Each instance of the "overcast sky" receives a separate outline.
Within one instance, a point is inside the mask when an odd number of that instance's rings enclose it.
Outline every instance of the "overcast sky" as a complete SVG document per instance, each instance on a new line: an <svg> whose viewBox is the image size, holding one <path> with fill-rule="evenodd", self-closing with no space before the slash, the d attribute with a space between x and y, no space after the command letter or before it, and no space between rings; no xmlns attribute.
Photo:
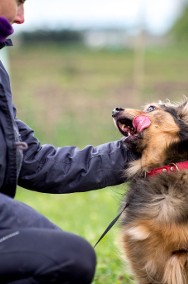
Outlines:
<svg viewBox="0 0 188 284"><path fill-rule="evenodd" d="M38 28L46 26L51 27L70 27L72 28L89 27L97 25L118 25L128 27L133 27L138 26L142 19L148 30L154 33L161 33L166 31L172 23L179 10L180 4L183 0L27 0L25 4L25 24L21 27L15 28L18 30Z"/></svg>

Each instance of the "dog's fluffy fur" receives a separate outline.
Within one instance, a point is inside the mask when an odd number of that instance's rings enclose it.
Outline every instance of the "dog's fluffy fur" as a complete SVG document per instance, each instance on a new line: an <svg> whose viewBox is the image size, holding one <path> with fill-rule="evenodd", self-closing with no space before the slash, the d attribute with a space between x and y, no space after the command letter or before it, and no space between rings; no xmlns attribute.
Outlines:
<svg viewBox="0 0 188 284"><path fill-rule="evenodd" d="M181 104L173 104L168 101L156 103L147 106L142 110L126 109L118 108L113 111L114 120L121 133L126 137L124 141L127 147L137 153L139 158L129 164L125 174L130 184L130 188L122 203L122 207L128 202L128 206L122 214L121 227L121 241L123 246L123 250L130 263L136 282L140 284L188 284L188 170L183 170L172 172L160 173L156 175L148 177L144 177L146 172L158 167L172 163L188 160L188 101L186 98ZM142 125L134 127L136 123L134 121L135 117L145 117L151 122L144 126Z"/></svg>

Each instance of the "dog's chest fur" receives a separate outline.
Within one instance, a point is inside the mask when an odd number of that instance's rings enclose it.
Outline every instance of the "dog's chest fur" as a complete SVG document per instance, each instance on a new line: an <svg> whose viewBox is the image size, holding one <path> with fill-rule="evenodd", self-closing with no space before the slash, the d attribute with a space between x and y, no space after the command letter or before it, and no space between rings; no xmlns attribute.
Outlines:
<svg viewBox="0 0 188 284"><path fill-rule="evenodd" d="M188 244L188 172L185 170L174 173L163 173L153 177L137 179L130 182L130 188L124 201L128 203L128 206L122 217L121 221L122 235L121 235L123 247L130 262L138 283L150 284L159 283L171 284L171 282L164 282L165 267L168 260L172 255L176 255L185 256L186 261L183 262L187 268ZM180 282L172 282L172 284L179 284ZM187 282L182 282L186 284Z"/></svg>
<svg viewBox="0 0 188 284"><path fill-rule="evenodd" d="M188 170L182 170L175 173L161 173L158 175L146 178L138 178L131 181L129 185L130 189L126 195L125 200L128 204L123 221L123 225L127 224L135 219L152 220L161 224L168 224L173 222L178 223L183 223L188 221Z"/></svg>

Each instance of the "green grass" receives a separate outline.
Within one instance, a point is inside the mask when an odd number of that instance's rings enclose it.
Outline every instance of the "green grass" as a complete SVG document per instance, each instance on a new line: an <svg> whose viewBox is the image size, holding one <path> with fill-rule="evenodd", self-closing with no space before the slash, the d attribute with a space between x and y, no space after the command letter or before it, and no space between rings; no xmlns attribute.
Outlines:
<svg viewBox="0 0 188 284"><path fill-rule="evenodd" d="M132 51L124 50L117 51L91 50L84 48L67 48L50 46L37 46L30 48L23 47L10 49L11 77L14 101L18 110L18 116L35 129L35 134L42 143L51 143L58 146L69 145L75 145L81 148L89 144L96 145L121 138L114 126L111 117L111 111L115 106L138 107L146 102L168 98L174 100L180 100L183 94L188 94L188 50L186 46L173 46L146 50L144 56L144 73L140 75L138 71L143 69L135 64L135 56ZM32 206L62 228L85 237L93 246L110 222L116 216L122 195L125 191L125 185L119 186L91 192L66 195L50 195L32 192L19 188L16 198ZM114 284L132 283L127 268L121 259L117 238L119 230L117 223L96 248L98 262L94 284Z"/></svg>

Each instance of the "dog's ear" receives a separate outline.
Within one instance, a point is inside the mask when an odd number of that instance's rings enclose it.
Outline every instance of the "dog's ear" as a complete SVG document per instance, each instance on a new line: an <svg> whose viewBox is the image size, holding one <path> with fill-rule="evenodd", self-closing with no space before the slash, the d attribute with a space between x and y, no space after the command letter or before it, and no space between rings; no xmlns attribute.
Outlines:
<svg viewBox="0 0 188 284"><path fill-rule="evenodd" d="M177 117L184 122L184 124L188 125L188 101L187 98L184 102L176 106L178 107L176 109L177 113Z"/></svg>
<svg viewBox="0 0 188 284"><path fill-rule="evenodd" d="M181 147L184 148L186 148L188 152L188 101L186 98L184 101L175 107L177 118L177 122L179 126L180 130L179 135L180 135L181 143L183 143ZM184 143L184 147L183 145Z"/></svg>

